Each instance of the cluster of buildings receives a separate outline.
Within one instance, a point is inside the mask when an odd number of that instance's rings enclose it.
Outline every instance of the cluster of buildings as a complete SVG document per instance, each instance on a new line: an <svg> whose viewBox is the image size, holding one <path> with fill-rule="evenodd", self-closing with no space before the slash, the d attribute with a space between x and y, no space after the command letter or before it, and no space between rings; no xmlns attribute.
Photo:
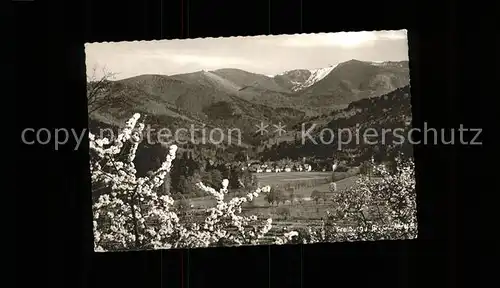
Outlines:
<svg viewBox="0 0 500 288"><path fill-rule="evenodd" d="M308 172L312 171L312 166L309 164L301 164L303 163L291 164L280 165L278 164L270 164L250 163L247 167L243 167L244 170L248 169L250 172L259 173L269 173L292 172L294 171L299 172Z"/></svg>

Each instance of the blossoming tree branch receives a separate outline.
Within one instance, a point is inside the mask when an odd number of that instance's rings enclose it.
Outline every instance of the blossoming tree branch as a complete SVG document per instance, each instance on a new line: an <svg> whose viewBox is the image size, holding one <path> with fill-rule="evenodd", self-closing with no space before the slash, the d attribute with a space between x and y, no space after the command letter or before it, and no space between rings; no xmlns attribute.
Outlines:
<svg viewBox="0 0 500 288"><path fill-rule="evenodd" d="M216 206L207 210L207 217L203 223L195 223L183 224L173 210L175 200L168 195L158 195L156 191L163 184L163 180L170 171L177 149L177 145L172 145L166 158L159 169L150 175L143 177L137 177L134 161L144 124L138 122L140 115L136 113L126 124L114 142L110 143L107 138L97 139L95 135L89 133L91 156L91 177L93 186L105 185L111 188L111 193L102 194L93 205L93 215L94 243L96 251L143 249L207 247L221 245L257 244L258 240L266 235L272 227L272 219L261 221L255 216L240 216L242 204L270 190L269 186L258 188L244 197L236 197L227 202L223 201L229 182L226 178L222 182L222 188L218 191L199 182L197 186L217 200ZM292 231L274 239L277 244L285 243L297 234ZM125 149L129 142L129 148Z"/></svg>

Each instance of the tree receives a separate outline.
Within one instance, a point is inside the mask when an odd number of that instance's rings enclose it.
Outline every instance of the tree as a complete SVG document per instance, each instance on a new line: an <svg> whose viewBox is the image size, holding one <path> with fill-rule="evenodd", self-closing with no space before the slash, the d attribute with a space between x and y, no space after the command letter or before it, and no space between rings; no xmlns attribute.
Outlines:
<svg viewBox="0 0 500 288"><path fill-rule="evenodd" d="M181 220L175 211L175 200L168 195L158 195L157 190L163 182L165 175L170 172L177 149L176 145L171 146L165 160L157 170L143 177L137 177L133 162L138 145L137 141L128 146L124 145L131 139L135 140L144 128L144 123L136 124L141 115L135 114L126 124L117 138L112 140L96 138L95 134L89 133L91 160L90 166L92 186L103 184L110 188L111 192L99 196L92 205L93 213L94 251L115 251L135 249L189 248L218 246L222 240L228 245L254 245L272 229L272 218L262 221L255 215L248 216L240 214L242 204L255 198L262 192L269 192L269 186L259 188L243 197L236 197L227 202L223 200L228 192L228 180L224 179L220 190L213 189L201 182L197 183L197 187L214 198L217 202L215 206L207 210L207 217L200 224ZM285 244L295 235L286 234L273 237L275 244Z"/></svg>
<svg viewBox="0 0 500 288"><path fill-rule="evenodd" d="M366 161L362 163L360 167L360 174L364 175L370 178L371 178L373 171L373 162L371 161Z"/></svg>
<svg viewBox="0 0 500 288"><path fill-rule="evenodd" d="M388 239L414 239L417 235L416 202L414 164L412 159L406 160L397 159L397 171L391 172L383 165L376 165L372 167L380 175L380 179L374 179L367 176L361 176L356 184L342 193L334 193L332 199L336 206L334 213L327 212L327 218L319 229L309 229L309 239L307 243L368 240L372 241Z"/></svg>
<svg viewBox="0 0 500 288"><path fill-rule="evenodd" d="M236 153L234 159L235 161L239 161L242 162L246 161L247 157L245 153L242 151L240 151Z"/></svg>
<svg viewBox="0 0 500 288"><path fill-rule="evenodd" d="M279 204L280 200L280 191L275 188L276 187L271 187L270 190L265 197L265 200L271 205L273 205L275 203Z"/></svg>
<svg viewBox="0 0 500 288"><path fill-rule="evenodd" d="M183 175L179 176L179 183L177 188L179 193L185 194L189 194L193 192L194 192L191 185L191 182L188 177L187 177Z"/></svg>
<svg viewBox="0 0 500 288"><path fill-rule="evenodd" d="M97 67L94 67L91 75L87 75L87 96L88 114L90 115L99 110L107 106L124 101L118 92L113 91L113 84L111 80L115 77L116 74L110 72L105 69L102 69L102 75L98 77L96 74Z"/></svg>
<svg viewBox="0 0 500 288"><path fill-rule="evenodd" d="M337 186L335 182L331 182L329 185L329 192L331 193L335 193L337 190Z"/></svg>
<svg viewBox="0 0 500 288"><path fill-rule="evenodd" d="M189 220L190 219L186 219L188 215L189 210L191 205L190 201L187 199L181 194L181 196L180 200L176 203L175 210L177 214L187 220Z"/></svg>
<svg viewBox="0 0 500 288"><path fill-rule="evenodd" d="M297 199L297 195L294 188L293 187L289 187L285 189L285 193L286 193L285 197L289 200L292 205L294 204Z"/></svg>
<svg viewBox="0 0 500 288"><path fill-rule="evenodd" d="M218 187L224 178L221 171L217 169L214 169L210 171L210 175L211 179L212 187Z"/></svg>
<svg viewBox="0 0 500 288"><path fill-rule="evenodd" d="M319 200L323 198L323 193L321 193L321 192L317 190L313 190L311 194L311 198L316 202L317 205L319 202Z"/></svg>
<svg viewBox="0 0 500 288"><path fill-rule="evenodd" d="M170 195L171 193L171 178L170 174L166 174L163 180L163 184L160 187L160 194L163 195Z"/></svg>
<svg viewBox="0 0 500 288"><path fill-rule="evenodd" d="M280 203L281 203L285 204L288 199L288 198L284 191L280 189L276 189L276 196L278 205Z"/></svg>
<svg viewBox="0 0 500 288"><path fill-rule="evenodd" d="M236 189L240 188L240 176L242 175L242 171L238 169L236 168L238 167L231 167L229 171L229 175L230 187L234 189Z"/></svg>

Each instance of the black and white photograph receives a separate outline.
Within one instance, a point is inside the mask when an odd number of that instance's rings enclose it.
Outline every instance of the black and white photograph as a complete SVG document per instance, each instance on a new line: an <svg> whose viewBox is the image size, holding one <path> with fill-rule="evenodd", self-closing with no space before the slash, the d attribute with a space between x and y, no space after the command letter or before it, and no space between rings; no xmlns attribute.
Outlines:
<svg viewBox="0 0 500 288"><path fill-rule="evenodd" d="M93 220L94 252L295 244L307 244L355 241L403 240L417 238L415 167L413 153L409 55L406 29L386 31L372 31L146 41L87 43L85 47L86 60L90 161Z"/></svg>

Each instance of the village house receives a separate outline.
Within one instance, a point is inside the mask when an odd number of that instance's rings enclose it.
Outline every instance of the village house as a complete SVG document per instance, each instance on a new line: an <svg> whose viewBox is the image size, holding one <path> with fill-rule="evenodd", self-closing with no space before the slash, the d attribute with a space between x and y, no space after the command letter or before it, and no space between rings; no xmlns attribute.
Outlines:
<svg viewBox="0 0 500 288"><path fill-rule="evenodd" d="M308 164L302 164L297 162L293 162L283 163L279 162L275 163L275 162L260 163L253 161L249 164L245 165L240 169L244 171L247 170L254 173L261 173L265 172L268 173L275 172L275 173L296 171L301 172L308 172L312 171L312 165Z"/></svg>
<svg viewBox="0 0 500 288"><path fill-rule="evenodd" d="M261 173L262 171L261 165L258 160L249 160L247 164L247 167L248 171L256 173Z"/></svg>

